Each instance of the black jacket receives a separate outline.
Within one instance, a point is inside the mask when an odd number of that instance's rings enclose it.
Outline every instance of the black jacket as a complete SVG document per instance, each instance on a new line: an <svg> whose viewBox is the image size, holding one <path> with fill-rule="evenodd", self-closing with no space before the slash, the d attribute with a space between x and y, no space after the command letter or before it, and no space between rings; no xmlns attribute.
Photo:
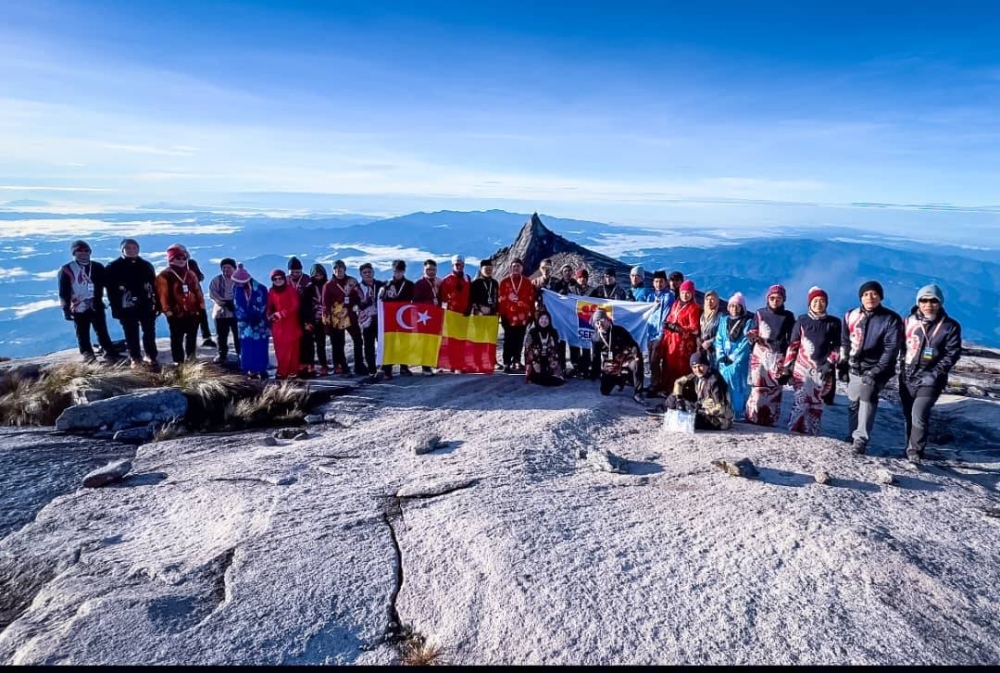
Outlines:
<svg viewBox="0 0 1000 673"><path fill-rule="evenodd" d="M499 306L498 302L499 296L499 283L495 278L478 277L470 284L470 310L473 315L497 315Z"/></svg>
<svg viewBox="0 0 1000 673"><path fill-rule="evenodd" d="M756 327L751 331L772 351L784 357L791 339L792 331L796 321L793 313L783 308L776 311L771 310L768 305L757 310L755 314L755 321Z"/></svg>
<svg viewBox="0 0 1000 673"><path fill-rule="evenodd" d="M894 374L902 339L902 320L898 314L882 305L869 313L859 306L845 315L841 341L841 362L846 363L852 373L859 375L869 374L882 384Z"/></svg>
<svg viewBox="0 0 1000 673"><path fill-rule="evenodd" d="M120 257L107 265L105 276L108 298L113 317L120 319L131 317L147 317L157 312L158 306L156 295L156 273L151 263L140 257L132 258Z"/></svg>
<svg viewBox="0 0 1000 673"><path fill-rule="evenodd" d="M387 280L382 287L378 298L384 301L388 301L409 302L413 300L414 288L414 283L406 278L403 278L397 281L393 279Z"/></svg>
<svg viewBox="0 0 1000 673"><path fill-rule="evenodd" d="M616 283L615 285L610 288L602 284L594 288L590 291L589 296L597 298L612 300L629 301L629 292Z"/></svg>
<svg viewBox="0 0 1000 673"><path fill-rule="evenodd" d="M914 306L904 325L904 343L899 352L899 364L902 381L912 388L932 388L939 392L947 385L947 374L961 357L961 328L959 323L953 319L941 307L939 317L933 322L925 323L922 319L918 308Z"/></svg>
<svg viewBox="0 0 1000 673"><path fill-rule="evenodd" d="M98 262L91 261L89 267L90 279L94 286L93 297L93 309L102 311L106 309L103 300L106 283L106 268ZM70 262L60 267L59 280L59 294L61 306L64 314L69 315L72 310L73 273Z"/></svg>
<svg viewBox="0 0 1000 673"><path fill-rule="evenodd" d="M842 327L840 319L828 314L821 317L813 317L806 313L800 315L793 329L786 365L790 366L795 360L791 354L797 355L803 348L802 343L806 344L805 352L811 351L808 357L812 362L814 367L830 361L831 354L835 355L834 362L842 341Z"/></svg>

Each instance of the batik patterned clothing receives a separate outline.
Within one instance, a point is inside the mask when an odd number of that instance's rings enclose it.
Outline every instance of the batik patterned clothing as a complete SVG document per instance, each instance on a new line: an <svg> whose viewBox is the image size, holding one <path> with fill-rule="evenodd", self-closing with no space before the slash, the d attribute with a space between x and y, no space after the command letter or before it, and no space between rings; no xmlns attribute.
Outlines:
<svg viewBox="0 0 1000 673"><path fill-rule="evenodd" d="M533 327L527 334L524 341L525 373L527 382L543 385L562 385L564 378L564 374L560 359L559 340L558 333L551 327L547 328Z"/></svg>
<svg viewBox="0 0 1000 673"><path fill-rule="evenodd" d="M248 283L234 288L234 303L241 349L240 356L241 369L246 373L266 373L269 365L268 345L270 332L267 320L267 307L268 291L263 285L252 279Z"/></svg>
<svg viewBox="0 0 1000 673"><path fill-rule="evenodd" d="M784 363L785 371L792 369L793 405L789 420L790 431L813 435L819 435L825 397L835 385L835 366L839 359L839 347L841 339L841 323L838 318L828 315L819 316L808 313L800 316L794 327Z"/></svg>
<svg viewBox="0 0 1000 673"><path fill-rule="evenodd" d="M782 308L774 312L768 307L757 310L754 317L755 327L748 336L754 344L750 364L750 377L751 389L746 408L746 421L763 426L772 427L776 424L781 411L783 387L778 381L781 376L787 349L795 319L793 313Z"/></svg>

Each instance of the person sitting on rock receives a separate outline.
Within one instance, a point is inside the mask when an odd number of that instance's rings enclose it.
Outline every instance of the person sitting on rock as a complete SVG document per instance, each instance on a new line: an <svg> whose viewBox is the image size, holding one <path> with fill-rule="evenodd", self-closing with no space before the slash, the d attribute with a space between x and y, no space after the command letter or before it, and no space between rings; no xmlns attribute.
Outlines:
<svg viewBox="0 0 1000 673"><path fill-rule="evenodd" d="M607 396L617 386L620 391L627 385L634 386L633 398L638 402L643 389L644 369L642 353L632 335L623 327L615 324L605 310L597 309L594 313L592 321L595 329L593 339L593 360L600 373L600 393Z"/></svg>
<svg viewBox="0 0 1000 673"><path fill-rule="evenodd" d="M695 413L695 429L704 430L729 430L733 424L734 412L728 389L724 380L718 372L712 369L709 356L701 349L690 356L691 373L678 379L674 384L673 391L661 408L651 412L655 414L663 414L668 408Z"/></svg>
<svg viewBox="0 0 1000 673"><path fill-rule="evenodd" d="M550 314L543 309L537 315L533 325L528 331L524 341L525 371L526 383L534 383L545 386L558 386L564 384L564 374L560 356L558 332L552 327Z"/></svg>

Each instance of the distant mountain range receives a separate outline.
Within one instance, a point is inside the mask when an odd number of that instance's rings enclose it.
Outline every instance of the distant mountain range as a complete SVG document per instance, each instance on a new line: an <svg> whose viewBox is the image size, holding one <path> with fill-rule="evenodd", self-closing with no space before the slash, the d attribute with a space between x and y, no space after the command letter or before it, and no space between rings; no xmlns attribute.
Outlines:
<svg viewBox="0 0 1000 673"><path fill-rule="evenodd" d="M142 246L142 253L159 268L165 263L165 248L176 241L184 242L210 277L217 272L217 260L232 255L261 279L274 267L285 268L289 255L297 255L306 266L343 259L354 274L362 261L372 261L380 278L388 277L392 259L403 258L410 264L409 277L420 275L420 263L429 256L439 260L441 274L449 272L452 253L466 255L471 273L483 256L503 255L503 247L517 248L516 239L524 226L535 227L535 235L599 265L614 261L622 272L638 262L650 273L656 269L679 270L693 279L700 290L715 288L725 297L740 289L752 304L762 304L767 286L780 281L788 288L790 309L803 312L808 287L818 283L831 294L831 310L841 314L857 303L856 287L869 278L879 279L885 287L887 304L903 314L911 308L918 287L936 281L945 290L947 310L963 324L965 339L988 346L1000 346L1000 251L978 247L943 246L837 227L803 236L774 230L749 237L746 232L688 227L667 230L540 216L499 211L417 213L385 219L346 214L313 214L278 217L253 213L150 211L67 215L14 209L0 210L0 355L14 357L40 354L74 346L72 331L56 307L56 270L69 259L69 241L82 237L91 243L97 260L106 262L118 256L121 237L135 234ZM537 262L528 250L528 272L534 273Z"/></svg>

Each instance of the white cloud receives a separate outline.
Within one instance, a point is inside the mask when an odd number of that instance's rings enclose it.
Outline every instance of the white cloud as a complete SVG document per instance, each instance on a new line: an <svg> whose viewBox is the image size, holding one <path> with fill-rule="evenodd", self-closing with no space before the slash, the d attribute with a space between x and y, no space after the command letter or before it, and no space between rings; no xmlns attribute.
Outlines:
<svg viewBox="0 0 1000 673"><path fill-rule="evenodd" d="M118 191L116 189L108 188L100 188L76 186L57 186L35 185L0 185L0 191L50 192L71 192L94 193L105 193Z"/></svg>
<svg viewBox="0 0 1000 673"><path fill-rule="evenodd" d="M60 306L60 301L56 299L46 299L9 307L0 307L0 312L5 312L9 311L13 312L17 320L35 312Z"/></svg>
<svg viewBox="0 0 1000 673"><path fill-rule="evenodd" d="M13 220L5 223L0 232L0 239L45 236L49 237L70 236L76 237L95 234L108 235L127 235L134 236L164 234L188 235L209 234L230 234L240 231L240 227L223 223L199 224L193 219L177 222L146 220L141 220L122 222L110 222L87 218L69 218L61 219Z"/></svg>
<svg viewBox="0 0 1000 673"><path fill-rule="evenodd" d="M37 280L50 280L56 278L60 272L59 268L54 270L45 272L41 272L33 274L33 278Z"/></svg>
<svg viewBox="0 0 1000 673"><path fill-rule="evenodd" d="M132 153L160 155L165 156L192 156L197 152L196 148L185 146L173 146L168 148L164 148L148 145L140 145L109 143L101 143L100 146L107 149L114 149Z"/></svg>
<svg viewBox="0 0 1000 673"><path fill-rule="evenodd" d="M20 267L16 267L11 269L0 268L0 281L22 277L28 275L28 272L24 269Z"/></svg>

